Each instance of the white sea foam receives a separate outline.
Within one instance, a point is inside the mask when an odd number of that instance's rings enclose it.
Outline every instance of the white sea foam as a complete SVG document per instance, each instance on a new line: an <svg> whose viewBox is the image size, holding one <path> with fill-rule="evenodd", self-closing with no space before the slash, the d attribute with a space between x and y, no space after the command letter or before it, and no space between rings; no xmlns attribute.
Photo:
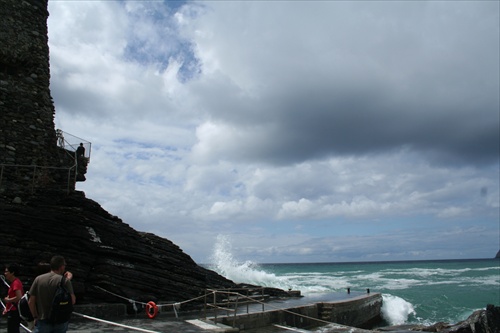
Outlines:
<svg viewBox="0 0 500 333"><path fill-rule="evenodd" d="M212 257L211 269L236 282L285 289L300 290L304 296L318 297L349 288L354 291L369 289L383 293L382 315L388 324L395 325L411 322L429 325L437 321L456 322L471 313L471 309L477 307L476 303L483 304L485 299L491 303L498 298L498 287L500 283L497 261L490 266L476 268L472 263L468 269L455 265L441 266L431 263L418 263L413 266L408 263L400 264L373 264L366 266L356 264L340 265L335 264L275 265L259 265L250 261L242 262L233 257L229 238L219 235ZM467 292L466 296L460 296Z"/></svg>
<svg viewBox="0 0 500 333"><path fill-rule="evenodd" d="M414 308L412 304L399 297L388 294L383 294L383 303L381 311L383 319L391 325L399 325L404 324L408 319L408 315L416 315Z"/></svg>
<svg viewBox="0 0 500 333"><path fill-rule="evenodd" d="M212 269L225 277L237 283L245 283L254 284L262 286L282 287L285 282L274 274L266 272L260 269L258 265L250 261L239 263L233 256L231 252L231 245L226 235L219 235L211 258L212 259L211 268Z"/></svg>
<svg viewBox="0 0 500 333"><path fill-rule="evenodd" d="M242 263L233 257L231 244L227 236L223 235L218 235L211 259L210 269L237 283L245 283L274 288L300 290L303 295L319 293L326 293L345 286L349 286L348 282L339 278L335 280L333 276L327 276L321 273L308 273L304 274L298 273L294 273L289 275L277 276L275 274L267 272L254 262L248 261Z"/></svg>

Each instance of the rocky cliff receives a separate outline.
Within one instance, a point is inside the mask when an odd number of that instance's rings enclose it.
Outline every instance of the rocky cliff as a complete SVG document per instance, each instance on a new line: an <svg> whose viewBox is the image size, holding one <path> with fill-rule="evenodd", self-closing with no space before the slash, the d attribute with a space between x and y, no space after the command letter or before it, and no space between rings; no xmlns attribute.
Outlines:
<svg viewBox="0 0 500 333"><path fill-rule="evenodd" d="M177 246L170 241L151 234L138 232L117 217L110 214L97 203L85 197L83 193L75 191L69 195L57 193L46 193L42 196L33 196L15 203L7 202L4 196L0 202L0 251L3 264L14 262L20 263L22 271L20 277L27 288L37 273L38 262L49 261L53 254L64 255L68 264L67 269L74 274L73 284L79 303L98 302L127 302L111 293L130 299L146 302L150 301L179 302L197 297L205 292L205 288L233 287L234 283L211 271L199 266Z"/></svg>
<svg viewBox="0 0 500 333"><path fill-rule="evenodd" d="M54 126L55 111L50 92L50 75L47 19L50 14L47 10L48 0L0 0L0 240L1 265L16 262L21 265L22 272L19 276L27 289L37 274L37 265L41 262L48 262L54 254L64 255L68 264L67 269L74 274L73 284L79 303L94 302L160 301L181 302L204 294L206 288L233 287L234 283L213 272L199 266L175 244L152 234L138 232L118 218L107 212L81 192L75 191L75 183L78 178L77 170L82 174L74 154L58 145L58 136Z"/></svg>

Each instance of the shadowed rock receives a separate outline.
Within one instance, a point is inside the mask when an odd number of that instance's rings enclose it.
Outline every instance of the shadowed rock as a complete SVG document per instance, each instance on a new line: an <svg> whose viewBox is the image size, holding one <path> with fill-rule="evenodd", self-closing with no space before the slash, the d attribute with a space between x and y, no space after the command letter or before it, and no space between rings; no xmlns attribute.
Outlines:
<svg viewBox="0 0 500 333"><path fill-rule="evenodd" d="M117 217L108 213L96 202L86 198L82 192L73 192L69 195L60 195L47 193L42 197L31 197L29 201L18 204L0 203L0 251L4 263L17 262L23 267L20 277L27 288L37 274L36 270L38 262L50 260L53 254L64 255L68 264L67 269L74 274L73 282L79 303L92 302L127 302L111 293L116 294L128 299L143 301L167 301L178 302L194 298L204 294L206 288L220 288L235 287L234 283L217 274L198 265L174 243L155 235L136 231Z"/></svg>

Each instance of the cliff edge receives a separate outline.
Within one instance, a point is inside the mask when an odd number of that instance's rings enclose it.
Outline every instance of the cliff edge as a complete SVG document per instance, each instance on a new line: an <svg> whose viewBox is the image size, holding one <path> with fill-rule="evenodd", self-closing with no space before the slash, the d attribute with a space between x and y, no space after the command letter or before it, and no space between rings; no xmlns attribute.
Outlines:
<svg viewBox="0 0 500 333"><path fill-rule="evenodd" d="M0 0L0 107L0 239L0 249L2 264L17 262L21 267L20 277L27 289L38 272L37 265L41 262L47 262L55 254L64 255L68 264L67 269L74 274L73 284L79 303L141 301L165 301L179 302L204 294L204 289L229 287L235 284L214 272L199 266L177 246L170 241L151 234L138 232L118 218L108 213L96 202L85 197L84 193L74 190L81 164L73 146L61 150L60 139L54 127L55 110L50 91L50 73L47 19L49 15L48 0Z"/></svg>
<svg viewBox="0 0 500 333"><path fill-rule="evenodd" d="M13 203L0 199L0 250L4 264L15 262L21 265L21 279L27 289L37 274L37 263L49 261L53 254L64 255L68 264L67 269L74 274L73 283L78 303L107 302L124 302L124 298L140 301L164 301L179 302L194 298L204 294L206 288L216 288L235 287L234 283L217 274L198 265L176 245L169 240L147 233L138 232L117 217L108 213L96 202L85 197L84 193L76 191L68 195L46 193L42 196L31 196L28 201Z"/></svg>

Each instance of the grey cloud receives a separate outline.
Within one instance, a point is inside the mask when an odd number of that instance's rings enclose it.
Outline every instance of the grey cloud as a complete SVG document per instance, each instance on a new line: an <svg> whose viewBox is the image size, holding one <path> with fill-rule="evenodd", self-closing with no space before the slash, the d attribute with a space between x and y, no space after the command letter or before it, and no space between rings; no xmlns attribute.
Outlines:
<svg viewBox="0 0 500 333"><path fill-rule="evenodd" d="M122 11L124 3L55 1L49 18L53 94L56 105L56 122L64 124L64 130L92 141L92 160L86 182L78 184L78 188L139 230L152 230L171 239L203 261L214 233L223 231L235 236L247 257L261 261L356 260L377 259L386 254L395 259L402 258L404 251L426 252L419 258L456 257L465 243L471 252L481 239L483 257L499 242L483 238L498 235L498 127L499 87L498 2L338 2L334 1L260 2L203 2L190 14L191 1L174 17L157 7L165 4L133 1L125 3L130 12ZM486 232L462 233L463 238L436 231L436 224L445 230L481 225ZM418 239L436 235L427 253ZM103 26L82 20L82 15L103 22ZM427 231L417 234L412 227L423 223ZM444 238L452 244L450 250L442 245ZM373 237L361 237L369 228ZM393 242L398 248L384 247Z"/></svg>
<svg viewBox="0 0 500 333"><path fill-rule="evenodd" d="M321 159L331 156L345 156L395 151L405 147L419 153L432 163L454 165L483 165L497 162L499 149L499 55L498 4L488 3L421 4L409 3L372 4L362 3L326 3L323 8L324 14L310 8L316 15L315 21L299 21L291 25L283 15L274 20L265 13L262 18L262 38L257 41L244 34L241 42L224 31L225 41L217 39L220 26L213 24L209 33L215 34L213 47L220 55L221 70L211 76L215 84L196 91L203 105L216 122L238 128L241 135L228 140L230 146L213 147L216 159L240 159L277 164L298 163L311 159ZM277 4L294 18L296 5ZM245 31L243 23L232 22L235 31ZM276 20L294 32L294 39ZM233 45L225 44L228 40L239 44Z"/></svg>
<svg viewBox="0 0 500 333"><path fill-rule="evenodd" d="M242 132L249 131L239 143L239 149L227 152L229 156L221 156L228 158L234 157L280 164L297 163L310 159L319 159L331 156L354 155L395 151L406 147L416 151L436 162L478 165L497 162L499 149L499 135L498 106L493 99L487 103L478 103L477 108L451 101L446 106L442 103L430 104L425 101L421 103L410 101L394 101L390 91L384 92L375 87L372 91L360 91L332 93L322 87L312 91L296 91L278 101L269 102L276 108L262 107L269 113L260 117L261 125L241 124L243 116L236 120ZM257 110L257 118L263 113ZM224 119L230 122L231 115Z"/></svg>

